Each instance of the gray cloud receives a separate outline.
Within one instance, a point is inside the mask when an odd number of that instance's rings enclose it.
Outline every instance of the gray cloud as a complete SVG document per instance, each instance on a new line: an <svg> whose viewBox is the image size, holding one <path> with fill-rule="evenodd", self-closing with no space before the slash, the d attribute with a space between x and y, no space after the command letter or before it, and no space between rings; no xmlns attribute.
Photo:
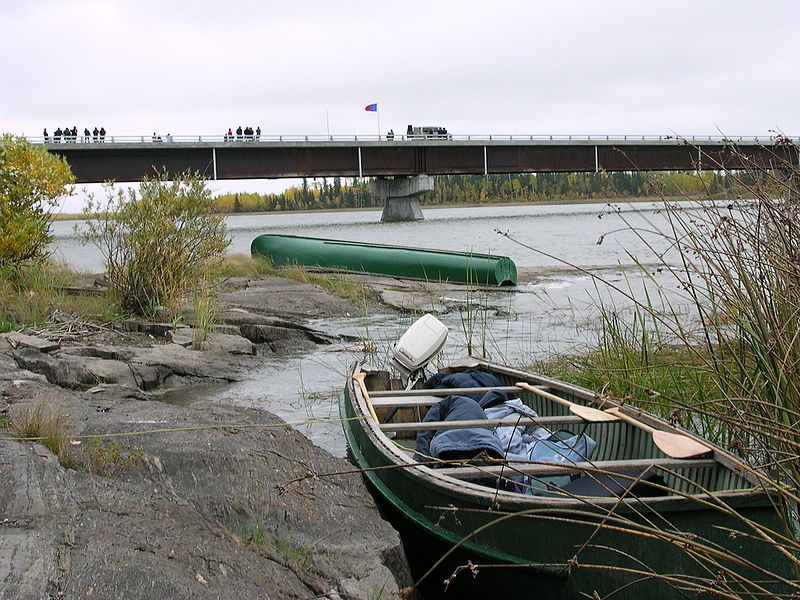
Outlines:
<svg viewBox="0 0 800 600"><path fill-rule="evenodd" d="M0 44L5 60L1 71L7 86L0 100L4 130L37 135L43 126L102 124L115 133L214 133L240 123L262 124L263 130L276 133L323 133L326 110L334 133L374 133L374 116L363 112L366 103L380 103L382 126L400 129L408 122L442 123L459 132L571 133L713 133L718 126L733 133L762 133L775 124L792 133L800 126L794 104L799 85L792 34L800 16L800 4L790 1L759 4L748 2L434 2L184 2L69 0L4 2Z"/></svg>

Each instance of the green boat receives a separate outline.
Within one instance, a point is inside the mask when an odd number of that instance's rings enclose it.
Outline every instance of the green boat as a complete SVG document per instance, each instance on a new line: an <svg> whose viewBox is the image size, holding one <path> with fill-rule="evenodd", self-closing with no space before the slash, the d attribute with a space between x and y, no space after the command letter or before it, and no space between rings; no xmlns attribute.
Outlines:
<svg viewBox="0 0 800 600"><path fill-rule="evenodd" d="M502 421L423 421L426 410L447 395L475 393L497 388L463 389L393 389L400 385L388 372L352 365L339 405L351 460L360 468L376 499L400 532L416 580L425 597L441 594L446 579L448 597L521 598L608 598L637 600L662 598L771 597L797 592L789 560L761 536L761 531L786 532L774 494L769 493L751 468L725 450L649 414L605 400L601 407L592 391L471 357L450 369L475 368L493 373L503 383L502 389L535 411L539 417L519 417ZM483 456L480 462L462 460L445 464L414 459L416 433L423 430L532 425L586 434L598 442L591 461L510 463ZM583 492L566 491L573 486L532 488L518 485L518 481L545 482L567 475L569 481L590 482Z"/></svg>
<svg viewBox="0 0 800 600"><path fill-rule="evenodd" d="M462 283L487 286L516 286L517 277L516 266L509 257L405 247L277 234L265 234L254 239L251 245L251 254L267 256L277 266L301 266L343 271L365 273L436 282Z"/></svg>

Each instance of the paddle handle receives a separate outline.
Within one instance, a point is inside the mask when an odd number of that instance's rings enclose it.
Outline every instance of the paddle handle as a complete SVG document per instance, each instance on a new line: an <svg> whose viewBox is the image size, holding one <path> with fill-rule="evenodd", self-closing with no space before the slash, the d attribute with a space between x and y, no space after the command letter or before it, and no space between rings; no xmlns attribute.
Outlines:
<svg viewBox="0 0 800 600"><path fill-rule="evenodd" d="M612 414L616 416L623 421L628 423L651 434L659 431L654 428L632 417L621 412L621 411L618 407L614 407L606 410L606 412Z"/></svg>
<svg viewBox="0 0 800 600"><path fill-rule="evenodd" d="M534 393L562 405L570 407L575 404L565 399L524 382L517 382L516 386Z"/></svg>
<svg viewBox="0 0 800 600"><path fill-rule="evenodd" d="M370 413L374 419L376 423L380 423L379 422L377 415L373 406L368 392L365 383L365 379L366 375L364 372L360 372L353 375L353 379L358 383L365 400L367 406Z"/></svg>

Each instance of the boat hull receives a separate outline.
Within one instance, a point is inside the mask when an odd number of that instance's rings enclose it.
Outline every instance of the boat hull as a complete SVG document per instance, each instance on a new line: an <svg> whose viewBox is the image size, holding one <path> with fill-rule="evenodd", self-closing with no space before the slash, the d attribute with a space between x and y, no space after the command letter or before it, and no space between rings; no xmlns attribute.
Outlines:
<svg viewBox="0 0 800 600"><path fill-rule="evenodd" d="M489 286L505 286L516 285L517 278L516 267L512 260L507 257L482 254L453 252L295 236L266 234L254 239L251 245L251 253L266 256L278 266L289 266L294 265L373 274L437 282L447 282Z"/></svg>
<svg viewBox="0 0 800 600"><path fill-rule="evenodd" d="M652 527L673 532L687 532L720 545L708 552L731 552L754 562L756 569L738 568L751 579L764 579L757 566L773 568L786 562L781 575L792 578L788 563L772 547L747 537L730 537L729 531L743 528L738 517L683 498L663 498L619 503L613 511L581 501L550 502L546 499L516 494L478 492L479 487L465 482L444 486L428 469L404 463L371 425L359 404L354 387L348 383L340 400L340 411L352 461L361 469L374 495L383 504L407 543L407 554L422 552L429 559L451 552L441 568L426 578L428 589L443 589L442 583L456 565L478 564L477 574L465 568L454 581L460 595L472 592L484 596L488 589L495 598L584 598L596 591L601 597L614 592L614 599L641 600L643 593L653 598L685 598L666 583L635 572L650 569L655 573L708 576L689 552L682 549L681 536L654 535ZM765 495L735 494L726 499L739 515L781 532L782 523ZM416 570L420 578L430 564ZM419 540L428 540L422 547Z"/></svg>

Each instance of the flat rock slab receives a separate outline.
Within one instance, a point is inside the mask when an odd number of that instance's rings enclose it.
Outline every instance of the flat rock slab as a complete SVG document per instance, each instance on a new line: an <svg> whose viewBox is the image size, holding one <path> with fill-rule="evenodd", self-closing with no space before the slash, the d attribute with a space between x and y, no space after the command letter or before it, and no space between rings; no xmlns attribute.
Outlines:
<svg viewBox="0 0 800 600"><path fill-rule="evenodd" d="M142 600L158 597L207 599L320 598L359 600L396 597L398 589L411 582L397 533L382 520L361 478L346 461L333 458L273 416L262 411L226 406L207 401L186 407L105 396L102 410L77 393L34 384L27 398L15 396L9 410L11 417L46 398L70 417L75 434L146 433L113 438L122 457L136 456L117 471L101 475L90 472L86 458L92 450L88 440L69 448L75 468L65 469L45 446L15 441L0 432L0 591L0 598L120 598Z"/></svg>
<svg viewBox="0 0 800 600"><path fill-rule="evenodd" d="M261 311L288 317L301 317L305 318L347 316L362 314L364 309L356 303L339 298L320 286L277 277L254 280L248 288L219 294L219 300L230 305L242 307L257 312Z"/></svg>
<svg viewBox="0 0 800 600"><path fill-rule="evenodd" d="M240 335L227 333L211 332L207 336L203 346L204 351L219 352L242 355L251 355L255 354L255 347L252 341ZM187 348L193 345L195 329L186 328L168 332L166 336L172 343Z"/></svg>
<svg viewBox="0 0 800 600"><path fill-rule="evenodd" d="M57 350L61 347L59 343L37 337L15 332L0 334L0 340L2 340L9 346L14 349L21 347L33 348L45 353Z"/></svg>

